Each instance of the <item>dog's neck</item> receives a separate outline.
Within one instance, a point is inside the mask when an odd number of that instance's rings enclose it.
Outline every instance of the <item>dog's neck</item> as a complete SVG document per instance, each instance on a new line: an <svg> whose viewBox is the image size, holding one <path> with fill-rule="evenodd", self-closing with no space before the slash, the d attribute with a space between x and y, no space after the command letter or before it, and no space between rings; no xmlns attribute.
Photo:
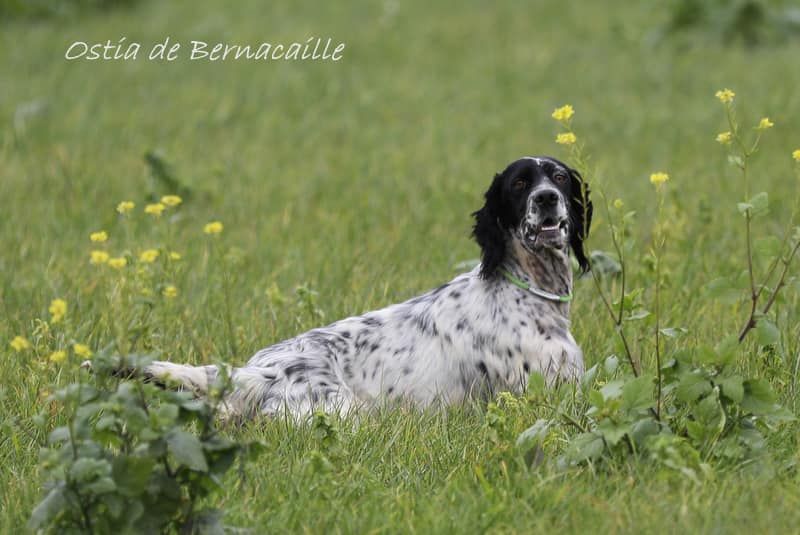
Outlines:
<svg viewBox="0 0 800 535"><path fill-rule="evenodd" d="M561 250L543 247L535 252L530 252L516 239L512 238L504 266L516 277L533 287L561 296L571 295L572 289L572 271L568 249ZM569 315L569 303L558 303L558 307L565 315Z"/></svg>

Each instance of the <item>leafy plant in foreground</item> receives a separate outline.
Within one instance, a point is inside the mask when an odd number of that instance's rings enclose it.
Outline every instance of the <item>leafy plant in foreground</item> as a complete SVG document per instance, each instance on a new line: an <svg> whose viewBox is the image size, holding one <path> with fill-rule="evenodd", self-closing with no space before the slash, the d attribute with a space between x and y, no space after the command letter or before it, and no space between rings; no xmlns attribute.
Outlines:
<svg viewBox="0 0 800 535"><path fill-rule="evenodd" d="M67 424L53 430L41 452L41 465L49 480L45 497L32 512L29 528L46 532L107 533L115 530L124 533L150 533L174 530L183 533L222 533L221 511L204 505L204 499L220 488L221 479L240 454L257 451L256 444L236 443L222 435L214 422L229 380L222 376L212 389L210 400L197 400L189 393L163 389L139 379L121 380L110 376L119 367L120 359L101 352L93 358L94 381L80 380L56 391L52 398L63 404L68 413ZM141 367L151 361L147 356L129 355L124 361L128 366Z"/></svg>
<svg viewBox="0 0 800 535"><path fill-rule="evenodd" d="M750 316L739 334L729 336L713 347L706 345L671 352L662 350L662 337L676 337L682 329L661 326L662 259L666 240L666 230L662 221L664 206L663 187L670 177L665 173L653 173L649 179L657 190L658 210L649 253L645 260L654 275L652 312L643 308L641 288L630 291L626 288L626 224L633 216L633 211L622 214L611 210L601 187L593 184L605 205L619 268L610 272L619 274L618 297L607 296L596 271L592 273L596 288L619 336L630 371L622 372L614 356L586 371L572 403L564 403L563 392L539 392L539 403L553 409L551 418L539 420L518 438L518 447L530 462L540 459L539 450L556 424L567 422L581 432L569 437L567 446L559 461L562 466L600 459L623 459L629 456L646 455L694 480L710 470L708 462L712 460L739 467L758 463L768 457L765 435L777 423L795 418L777 403L777 397L766 380L742 376L737 370L736 359L740 344L753 327L765 331L758 337L763 344L774 344L777 340L777 327L766 318L770 307L783 287L789 267L800 245L800 229L791 238L788 232L777 248L763 283L756 283L753 265L751 224L754 217L766 211L767 193L759 193L751 198L747 176L748 160L756 150L762 133L773 125L766 117L756 126L757 136L752 145L745 145L732 111L733 92L725 90L716 95L725 104L731 131L720 134L716 140L725 145L735 143L739 151L733 151L730 160L742 170L747 201L738 206L746 221L746 240L751 308ZM640 357L635 355L626 335L626 323L652 316L655 370L645 370ZM573 160L586 175L586 160L581 142L572 130L571 119L574 111L570 105L555 110L553 116L565 130L556 139L557 143L568 146ZM530 384L534 391L544 382L532 376ZM617 199L613 204L619 212L625 203ZM760 297L769 295L765 304L759 308ZM784 265L777 278L773 277L779 264ZM771 288L766 285L771 280L776 280Z"/></svg>

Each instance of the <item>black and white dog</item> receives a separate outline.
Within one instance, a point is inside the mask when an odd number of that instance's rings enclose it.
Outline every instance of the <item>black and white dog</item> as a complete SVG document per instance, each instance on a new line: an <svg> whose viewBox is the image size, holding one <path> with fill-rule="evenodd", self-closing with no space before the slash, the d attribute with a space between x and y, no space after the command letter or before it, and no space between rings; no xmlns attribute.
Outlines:
<svg viewBox="0 0 800 535"><path fill-rule="evenodd" d="M548 381L574 380L584 372L582 352L569 331L569 311L572 287L571 248L583 272L589 268L582 246L591 222L592 209L588 189L577 172L554 158L529 156L513 162L495 177L485 196L485 204L475 215L473 234L482 251L482 262L474 269L419 297L310 331L258 351L245 366L230 370L234 386L226 401L227 412L240 417L283 412L301 416L317 409L346 411L383 400L395 400L423 407L436 403L450 404L502 390L519 391L525 388L531 371L541 372ZM154 380L172 380L203 395L218 375L217 366L192 366L156 361L143 371Z"/></svg>

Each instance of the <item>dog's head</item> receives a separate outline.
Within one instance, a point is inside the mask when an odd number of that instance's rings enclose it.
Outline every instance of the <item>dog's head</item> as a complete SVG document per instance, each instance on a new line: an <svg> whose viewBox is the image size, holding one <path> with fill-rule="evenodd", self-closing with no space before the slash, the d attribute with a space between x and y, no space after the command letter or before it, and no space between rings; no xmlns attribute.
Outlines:
<svg viewBox="0 0 800 535"><path fill-rule="evenodd" d="M544 248L563 249L570 246L582 270L588 270L589 264L583 249L583 241L588 235L593 208L589 196L589 189L578 172L556 159L549 157L525 157L513 162L495 177L485 196L485 205L474 214L475 220L473 235L482 250L481 276L485 278L493 276L507 254L509 239L517 239L528 252L534 254Z"/></svg>

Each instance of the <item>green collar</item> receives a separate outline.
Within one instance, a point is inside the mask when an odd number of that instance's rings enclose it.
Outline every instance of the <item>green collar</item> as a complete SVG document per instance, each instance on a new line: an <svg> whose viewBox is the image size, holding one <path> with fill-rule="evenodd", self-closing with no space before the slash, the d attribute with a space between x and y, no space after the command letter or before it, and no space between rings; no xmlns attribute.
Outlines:
<svg viewBox="0 0 800 535"><path fill-rule="evenodd" d="M518 287L529 291L535 295L544 299L560 302L569 302L573 299L571 294L563 295L559 295L537 288L531 286L527 283L517 278L506 269L501 268L500 270L507 280Z"/></svg>

